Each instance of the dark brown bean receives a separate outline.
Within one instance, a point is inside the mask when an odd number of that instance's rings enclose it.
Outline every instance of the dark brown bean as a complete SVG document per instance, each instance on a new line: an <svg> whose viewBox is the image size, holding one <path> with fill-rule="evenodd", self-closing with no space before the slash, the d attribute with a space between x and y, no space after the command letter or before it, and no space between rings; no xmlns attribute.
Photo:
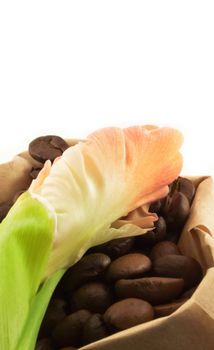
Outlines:
<svg viewBox="0 0 214 350"><path fill-rule="evenodd" d="M59 349L61 350L76 350L78 349L72 346L68 346L70 347L65 347Z"/></svg>
<svg viewBox="0 0 214 350"><path fill-rule="evenodd" d="M77 347L81 345L81 340L83 328L86 322L91 315L91 313L87 310L80 310L78 311L73 313L66 317L60 324L56 326L52 333L52 338L56 346L61 347L71 346L75 346Z"/></svg>
<svg viewBox="0 0 214 350"><path fill-rule="evenodd" d="M27 190L22 190L18 191L15 195L12 200L12 204L14 204L17 200L21 194L22 194Z"/></svg>
<svg viewBox="0 0 214 350"><path fill-rule="evenodd" d="M150 255L151 260L153 260L153 261L163 256L169 255L171 254L180 255L180 253L178 248L176 244L170 241L162 241L158 243L152 248Z"/></svg>
<svg viewBox="0 0 214 350"><path fill-rule="evenodd" d="M121 238L112 240L106 243L92 248L91 251L96 252L101 252L108 255L112 259L116 259L116 258L125 254L129 253L134 244L135 239L133 238L135 237L124 237L126 238Z"/></svg>
<svg viewBox="0 0 214 350"><path fill-rule="evenodd" d="M52 345L51 339L47 338L43 338L45 339L41 339L37 342L35 350L54 350L54 347Z"/></svg>
<svg viewBox="0 0 214 350"><path fill-rule="evenodd" d="M159 213L161 206L161 200L158 200L158 201L151 203L150 208L149 206L149 211L152 213Z"/></svg>
<svg viewBox="0 0 214 350"><path fill-rule="evenodd" d="M178 243L181 233L181 230L175 229L171 230L170 229L167 233L166 237L164 238L168 241L170 241L176 244Z"/></svg>
<svg viewBox="0 0 214 350"><path fill-rule="evenodd" d="M38 161L43 163L47 160L49 159L53 162L55 158L61 156L64 151L69 147L67 143L61 137L53 135L49 135L45 136L42 136L35 139L29 144L29 152L32 157Z"/></svg>
<svg viewBox="0 0 214 350"><path fill-rule="evenodd" d="M174 181L172 186L171 189L171 193L178 192L180 192L184 194L187 198L190 204L191 204L193 198L195 193L195 187L192 181L186 178L182 177L178 177L178 179Z"/></svg>
<svg viewBox="0 0 214 350"><path fill-rule="evenodd" d="M161 216L159 216L158 220L154 223L155 227L155 231L154 229L155 234L156 242L158 242L164 239L166 235L166 224L165 219Z"/></svg>
<svg viewBox="0 0 214 350"><path fill-rule="evenodd" d="M83 331L83 344L88 344L108 336L109 334L102 317L100 314L92 314L94 315L90 316L86 323L85 323Z"/></svg>
<svg viewBox="0 0 214 350"><path fill-rule="evenodd" d="M102 313L111 305L112 301L112 295L111 291L109 287L103 283L99 282L88 282L80 287L72 293L70 300L70 304L71 310L86 309L94 313Z"/></svg>
<svg viewBox="0 0 214 350"><path fill-rule="evenodd" d="M168 197L166 204L165 210L166 210L166 216L167 225L168 225L170 229L180 230L183 226L188 216L190 211L190 207L189 202L185 195L183 193L179 192L175 192L172 197Z"/></svg>
<svg viewBox="0 0 214 350"><path fill-rule="evenodd" d="M35 168L33 167L30 173L30 177L33 179L36 179L38 175L42 168L43 167L39 167Z"/></svg>
<svg viewBox="0 0 214 350"><path fill-rule="evenodd" d="M51 299L44 318L43 319L40 329L39 333L40 337L44 337L49 336L53 328L57 326L66 316L66 303L64 300L60 299Z"/></svg>
<svg viewBox="0 0 214 350"><path fill-rule="evenodd" d="M154 306L155 318L167 316L171 314L175 311L187 301L189 299L182 299L166 304Z"/></svg>
<svg viewBox="0 0 214 350"><path fill-rule="evenodd" d="M183 278L185 288L190 288L199 283L202 277L202 269L199 263L193 258L187 256L179 255L168 255L161 257L153 262L153 273L157 276L168 277Z"/></svg>
<svg viewBox="0 0 214 350"><path fill-rule="evenodd" d="M110 264L106 274L106 277L108 281L115 281L122 278L128 278L137 277L141 276L151 268L151 262L149 258L145 255L138 253L131 253L120 257L115 260Z"/></svg>
<svg viewBox="0 0 214 350"><path fill-rule="evenodd" d="M196 291L197 287L197 286L193 287L192 288L185 291L181 296L181 298L191 298L195 291Z"/></svg>
<svg viewBox="0 0 214 350"><path fill-rule="evenodd" d="M136 247L142 249L142 250L145 254L149 254L149 249L155 244L156 240L155 236L155 232L153 230L141 235L137 236L135 240L136 242Z"/></svg>
<svg viewBox="0 0 214 350"><path fill-rule="evenodd" d="M152 306L147 302L139 299L133 298L129 298L124 300L116 302L107 309L103 317L105 322L110 329L123 330L148 321L152 320L154 316L154 312Z"/></svg>
<svg viewBox="0 0 214 350"><path fill-rule="evenodd" d="M155 244L160 241L161 241L165 238L166 234L166 224L165 220L161 215L158 220L154 223L155 227L155 229L146 233L146 234L139 236L136 237L136 244L137 246L143 248L141 249L150 248Z"/></svg>
<svg viewBox="0 0 214 350"><path fill-rule="evenodd" d="M0 222L2 222L2 221L6 216L12 206L12 203L10 202L4 202L6 203L2 203L0 206Z"/></svg>
<svg viewBox="0 0 214 350"><path fill-rule="evenodd" d="M63 277L60 284L66 292L69 292L80 286L82 284L89 281L92 281L98 277L100 277L109 265L111 263L111 259L106 255L102 253L95 253L86 255L68 270Z"/></svg>
<svg viewBox="0 0 214 350"><path fill-rule="evenodd" d="M122 279L116 282L115 287L116 294L121 298L131 298L129 297L139 298L147 301L153 304L160 304L168 302L177 297L182 293L183 289L184 283L183 279L174 278L156 277L146 277L138 279Z"/></svg>
<svg viewBox="0 0 214 350"><path fill-rule="evenodd" d="M167 196L161 199L160 198L161 205L159 211L159 213L157 214L162 215L165 219L165 208L167 200L169 196L169 193ZM170 189L170 186L169 187Z"/></svg>

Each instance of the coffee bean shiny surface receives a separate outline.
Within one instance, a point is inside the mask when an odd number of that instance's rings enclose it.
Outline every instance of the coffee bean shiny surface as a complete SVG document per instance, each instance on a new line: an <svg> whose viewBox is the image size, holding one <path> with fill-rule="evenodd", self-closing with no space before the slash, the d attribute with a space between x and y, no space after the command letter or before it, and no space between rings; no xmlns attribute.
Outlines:
<svg viewBox="0 0 214 350"><path fill-rule="evenodd" d="M112 301L112 294L110 288L105 284L101 282L88 282L80 287L72 293L72 295L70 299L70 304L71 310L85 309L89 310L94 313L102 313L111 305Z"/></svg>
<svg viewBox="0 0 214 350"><path fill-rule="evenodd" d="M188 299L183 299L179 300L166 304L154 306L154 308L155 318L167 316L171 314L183 305Z"/></svg>
<svg viewBox="0 0 214 350"><path fill-rule="evenodd" d="M133 237L124 237L126 238L121 238L112 240L107 243L92 248L92 250L97 252L98 251L103 253L106 254L112 258L110 259L116 259L116 258L125 254L129 253L134 244L135 238Z"/></svg>
<svg viewBox="0 0 214 350"><path fill-rule="evenodd" d="M180 255L180 252L176 244L170 241L162 241L158 243L152 248L150 255L151 260L153 261L163 256L170 255Z"/></svg>
<svg viewBox="0 0 214 350"><path fill-rule="evenodd" d="M59 325L55 327L52 333L52 338L55 345L59 347L63 347L73 345L71 346L77 347L81 344L83 328L86 322L91 315L91 313L87 310L79 310L67 316Z"/></svg>
<svg viewBox="0 0 214 350"><path fill-rule="evenodd" d="M53 162L55 158L61 156L64 151L69 147L67 143L61 137L53 135L49 135L45 136L42 136L35 139L29 144L29 152L32 157L36 160L43 163L47 160L49 159Z"/></svg>
<svg viewBox="0 0 214 350"><path fill-rule="evenodd" d="M149 258L145 255L138 253L132 253L120 257L115 260L110 264L106 274L106 277L108 281L115 281L122 278L128 278L141 276L146 272L150 270L151 266L151 262Z"/></svg>
<svg viewBox="0 0 214 350"><path fill-rule="evenodd" d="M40 328L40 336L42 337L49 336L53 328L55 328L66 316L66 303L64 300L60 299L52 299L48 307L44 318Z"/></svg>
<svg viewBox="0 0 214 350"><path fill-rule="evenodd" d="M195 187L192 181L186 178L182 177L178 177L178 179L174 181L173 185L172 186L172 192L180 192L184 194L187 198L190 204L191 204L193 198L195 193Z"/></svg>
<svg viewBox="0 0 214 350"><path fill-rule="evenodd" d="M153 273L157 276L168 277L183 278L184 282L185 288L190 288L199 283L202 278L202 269L199 263L194 259L190 257L181 255L167 255L162 257L161 257L153 262Z"/></svg>
<svg viewBox="0 0 214 350"><path fill-rule="evenodd" d="M183 193L179 192L175 192L172 197L168 199L166 213L166 217L167 223L171 229L173 229L180 230L183 225L184 225L186 221L190 211L190 207L189 202L185 195Z"/></svg>
<svg viewBox="0 0 214 350"><path fill-rule="evenodd" d="M110 264L111 260L108 255L101 253L95 253L86 255L68 270L63 277L60 284L62 285L65 292L69 292L69 291L73 290L88 281L92 281L101 276Z"/></svg>
<svg viewBox="0 0 214 350"><path fill-rule="evenodd" d="M105 324L103 318L101 314L94 314L92 315L91 315L85 324L83 330L83 344L87 344L98 340L108 336L110 334L109 333Z"/></svg>
<svg viewBox="0 0 214 350"><path fill-rule="evenodd" d="M123 330L145 322L149 321L153 319L154 315L153 307L146 301L134 298L129 298L124 300L116 302L107 309L104 315L104 319L109 328L117 330Z"/></svg>
<svg viewBox="0 0 214 350"><path fill-rule="evenodd" d="M154 229L155 235L155 242L158 242L164 239L166 235L166 224L165 219L161 216L159 216L158 220L154 223L155 227L155 231Z"/></svg>
<svg viewBox="0 0 214 350"><path fill-rule="evenodd" d="M177 297L182 293L184 285L183 279L179 278L154 277L153 277L144 277L146 278L134 279L122 279L116 282L115 287L116 294L121 298L131 298L129 297L139 298L147 301L153 304L160 304L168 302Z"/></svg>
<svg viewBox="0 0 214 350"><path fill-rule="evenodd" d="M142 249L149 248L153 247L157 242L161 241L165 238L166 234L166 224L165 220L161 215L158 220L154 223L155 227L154 229L150 231L145 234L136 237L136 245L142 248Z"/></svg>

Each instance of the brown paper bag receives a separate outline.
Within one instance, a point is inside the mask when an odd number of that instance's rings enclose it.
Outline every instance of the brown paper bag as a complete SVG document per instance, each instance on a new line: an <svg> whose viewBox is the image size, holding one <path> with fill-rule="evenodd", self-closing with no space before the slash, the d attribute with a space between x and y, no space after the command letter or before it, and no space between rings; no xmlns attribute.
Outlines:
<svg viewBox="0 0 214 350"><path fill-rule="evenodd" d="M182 253L193 257L200 262L204 270L204 278L191 298L172 315L160 318L118 333L109 337L81 348L81 350L161 350L214 350L214 183L212 177L195 177L193 180L197 186L197 191L192 206L189 218L183 230L178 244Z"/></svg>
<svg viewBox="0 0 214 350"><path fill-rule="evenodd" d="M191 179L195 182L197 189L196 194L191 208L191 212L188 220L182 232L179 242L179 249L186 255L192 256L199 261L204 270L204 278L191 298L175 312L171 315L154 320L121 332L81 348L83 350L188 350L214 350L214 183L212 177L195 177ZM4 187L0 193L0 203L7 201L11 201L15 193L28 187L31 181L29 174L30 169L34 166L41 166L41 164L32 159L26 151L17 156L10 162L0 165L0 179ZM78 141L74 140L67 140L70 145L74 145Z"/></svg>

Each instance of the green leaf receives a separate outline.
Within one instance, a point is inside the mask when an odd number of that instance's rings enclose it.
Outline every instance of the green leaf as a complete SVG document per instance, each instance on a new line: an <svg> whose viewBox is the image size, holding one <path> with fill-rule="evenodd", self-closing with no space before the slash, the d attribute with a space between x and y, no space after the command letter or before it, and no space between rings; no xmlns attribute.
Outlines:
<svg viewBox="0 0 214 350"><path fill-rule="evenodd" d="M52 246L54 227L55 223L53 218L41 202L31 197L28 192L22 195L11 209L7 216L0 226L0 269L1 273L0 296L0 313L1 317L0 330L0 349L11 350L17 350L17 346L30 313L32 304L39 287L50 252Z"/></svg>
<svg viewBox="0 0 214 350"><path fill-rule="evenodd" d="M65 271L64 270L60 270L47 280L41 288L35 297L30 308L23 332L22 333L19 343L16 350L31 350L35 349L35 345L39 329L47 307L53 292L58 283Z"/></svg>

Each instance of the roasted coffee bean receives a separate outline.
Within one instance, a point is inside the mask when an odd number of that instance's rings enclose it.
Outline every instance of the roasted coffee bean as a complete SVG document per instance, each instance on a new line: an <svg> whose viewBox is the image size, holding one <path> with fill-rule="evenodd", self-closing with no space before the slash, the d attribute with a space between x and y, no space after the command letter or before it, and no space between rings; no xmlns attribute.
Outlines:
<svg viewBox="0 0 214 350"><path fill-rule="evenodd" d="M92 314L94 315L90 316L86 323L85 323L83 331L83 344L88 344L108 336L109 334L102 317L100 314Z"/></svg>
<svg viewBox="0 0 214 350"><path fill-rule="evenodd" d="M180 255L179 249L178 248L176 244L170 241L162 241L158 243L152 248L150 255L151 260L155 260L163 256L172 254L179 255Z"/></svg>
<svg viewBox="0 0 214 350"><path fill-rule="evenodd" d="M32 157L36 160L43 163L47 160L49 159L53 162L55 158L56 158L62 155L62 154L69 146L61 137L53 135L49 135L45 136L42 136L35 139L29 144L29 152Z"/></svg>
<svg viewBox="0 0 214 350"><path fill-rule="evenodd" d="M35 350L54 350L54 347L52 345L51 339L47 338L43 338L45 339L41 339L37 342Z"/></svg>
<svg viewBox="0 0 214 350"><path fill-rule="evenodd" d="M186 178L182 177L178 177L178 179L174 181L172 185L171 190L170 192L172 193L176 192L180 192L184 194L187 198L190 204L191 204L193 198L195 193L195 187L192 181Z"/></svg>
<svg viewBox="0 0 214 350"><path fill-rule="evenodd" d="M154 312L152 306L146 301L134 298L128 298L117 302L110 306L106 311L103 317L105 322L110 329L119 330L123 330L148 321L152 320L154 316Z"/></svg>
<svg viewBox="0 0 214 350"><path fill-rule="evenodd" d="M158 220L154 223L155 227L155 231L154 229L155 234L156 242L158 242L164 239L166 235L166 224L165 219L161 216L159 216Z"/></svg>
<svg viewBox="0 0 214 350"><path fill-rule="evenodd" d="M68 270L63 277L60 284L66 292L69 292L80 286L82 284L89 281L92 281L98 277L100 277L111 262L111 259L106 255L102 253L95 253L86 255Z"/></svg>
<svg viewBox="0 0 214 350"><path fill-rule="evenodd" d="M66 316L66 303L64 300L60 299L51 299L44 318L41 325L39 333L40 337L44 337L49 336L53 328L63 320Z"/></svg>
<svg viewBox="0 0 214 350"><path fill-rule="evenodd" d="M2 222L2 221L6 216L12 206L12 203L10 202L4 202L6 203L2 203L0 206L0 222Z"/></svg>
<svg viewBox="0 0 214 350"><path fill-rule="evenodd" d="M72 293L72 295L70 299L70 304L71 310L86 309L94 313L102 313L111 305L112 301L112 293L109 287L103 283L99 282L88 282L80 287Z"/></svg>
<svg viewBox="0 0 214 350"><path fill-rule="evenodd" d="M153 262L153 271L154 275L159 276L166 277L183 278L184 284L185 289L190 288L194 286L199 283L202 277L202 269L199 263L193 258L187 256L179 255L167 255L162 257L161 257Z"/></svg>
<svg viewBox="0 0 214 350"><path fill-rule="evenodd" d="M155 244L156 240L155 236L155 232L153 230L141 235L140 235L135 238L136 246L139 250L140 247L144 253L145 254L149 254L149 251L154 244Z"/></svg>
<svg viewBox="0 0 214 350"><path fill-rule="evenodd" d="M108 281L115 281L122 278L128 278L137 277L141 276L151 268L151 262L149 258L145 255L138 253L131 253L120 257L115 260L110 264L106 274L106 277Z"/></svg>
<svg viewBox="0 0 214 350"><path fill-rule="evenodd" d="M181 298L191 298L195 291L196 291L197 287L196 285L195 287L193 287L185 291L181 296Z"/></svg>
<svg viewBox="0 0 214 350"><path fill-rule="evenodd" d="M61 347L72 346L77 347L81 345L82 335L83 328L86 322L91 315L91 313L87 310L80 310L78 311L73 313L66 317L61 323L56 326L52 333L52 338L56 346Z"/></svg>
<svg viewBox="0 0 214 350"><path fill-rule="evenodd" d="M170 241L174 243L175 244L177 244L179 240L181 233L181 231L176 229L173 230L169 231L168 230L166 237L164 238L168 241Z"/></svg>
<svg viewBox="0 0 214 350"><path fill-rule="evenodd" d="M165 217L165 208L167 200L169 196L169 193L167 196L161 199L160 200L161 204L158 215L160 215L164 217Z"/></svg>
<svg viewBox="0 0 214 350"><path fill-rule="evenodd" d="M189 299L185 298L187 299L182 299L166 304L154 306L155 318L167 316L171 314L175 311L187 301Z"/></svg>
<svg viewBox="0 0 214 350"><path fill-rule="evenodd" d="M166 234L166 224L165 220L161 215L158 220L154 223L155 227L155 229L144 234L136 237L136 244L137 246L143 248L141 249L150 248L155 244L160 241L161 241L165 238Z"/></svg>
<svg viewBox="0 0 214 350"><path fill-rule="evenodd" d="M42 168L43 167L39 167L35 168L33 167L30 173L30 177L33 179L36 179L38 175Z"/></svg>
<svg viewBox="0 0 214 350"><path fill-rule="evenodd" d="M168 225L170 229L174 229L178 231L182 228L188 216L190 211L190 207L189 202L185 195L183 193L179 192L175 192L171 198L170 196L167 200L165 209L166 211L166 216L167 225Z"/></svg>
<svg viewBox="0 0 214 350"><path fill-rule="evenodd" d="M177 297L182 293L184 285L183 279L176 278L156 277L145 277L138 279L122 279L116 282L115 287L116 294L121 298L139 298L147 301L153 304L160 304L168 302Z"/></svg>
<svg viewBox="0 0 214 350"><path fill-rule="evenodd" d="M55 294L69 299L71 314L63 318L52 331L54 350L72 350L108 336L113 333L159 317L170 315L190 298L196 287L184 292L184 288L188 288L199 283L202 276L202 270L200 266L194 259L182 256L176 244L180 236L181 231L190 211L190 205L194 195L195 188L191 181L180 177L170 185L170 191L168 196L151 204L150 211L158 213L159 217L155 224L155 229L141 236L116 239L104 244L91 248L81 260L68 270L57 287ZM118 298L123 300L115 302ZM49 331L43 337L49 335ZM110 285L105 284L106 280ZM141 252L145 252L146 256Z"/></svg>
<svg viewBox="0 0 214 350"><path fill-rule="evenodd" d="M154 202L150 205L149 210L151 213L159 213L159 212L161 208L161 200L157 200L159 201Z"/></svg>
<svg viewBox="0 0 214 350"><path fill-rule="evenodd" d="M128 237L124 238L121 238L112 240L106 243L92 248L91 251L96 252L101 252L108 255L112 259L116 259L116 258L125 254L129 253L134 244L134 237Z"/></svg>
<svg viewBox="0 0 214 350"><path fill-rule="evenodd" d="M12 205L16 202L20 195L24 193L26 190L21 190L19 191L15 194L15 195L12 200Z"/></svg>

